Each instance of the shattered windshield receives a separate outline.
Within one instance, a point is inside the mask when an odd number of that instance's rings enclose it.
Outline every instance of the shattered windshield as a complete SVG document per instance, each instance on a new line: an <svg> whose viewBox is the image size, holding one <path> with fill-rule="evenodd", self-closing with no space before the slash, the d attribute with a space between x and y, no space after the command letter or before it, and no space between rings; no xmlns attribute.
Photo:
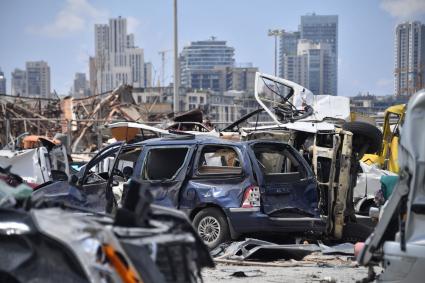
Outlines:
<svg viewBox="0 0 425 283"><path fill-rule="evenodd" d="M292 103L287 100L293 95L293 89L278 82L262 76L261 75L257 83L257 92L260 99L265 104L267 108L272 109L276 107L284 105L286 103Z"/></svg>
<svg viewBox="0 0 425 283"><path fill-rule="evenodd" d="M292 122L299 120L311 115L313 111L312 107L309 104L307 98L313 94L301 86L293 82L285 81L278 78L271 78L261 75L257 77L256 86L256 98L258 102L271 117L271 118L277 122L285 123Z"/></svg>

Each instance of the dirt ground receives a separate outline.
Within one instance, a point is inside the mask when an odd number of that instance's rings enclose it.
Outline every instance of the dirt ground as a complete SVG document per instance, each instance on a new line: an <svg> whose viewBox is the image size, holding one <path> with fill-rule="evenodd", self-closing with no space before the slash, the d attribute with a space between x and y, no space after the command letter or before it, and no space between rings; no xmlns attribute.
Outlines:
<svg viewBox="0 0 425 283"><path fill-rule="evenodd" d="M367 268L360 266L349 257L312 255L307 257L302 261L280 261L264 264L260 263L252 265L238 265L218 262L215 269L204 269L203 274L204 282L207 283L219 282L217 281L240 283L251 282L255 283L266 282L355 282L367 277L368 272ZM265 266L267 265L277 265L275 266Z"/></svg>

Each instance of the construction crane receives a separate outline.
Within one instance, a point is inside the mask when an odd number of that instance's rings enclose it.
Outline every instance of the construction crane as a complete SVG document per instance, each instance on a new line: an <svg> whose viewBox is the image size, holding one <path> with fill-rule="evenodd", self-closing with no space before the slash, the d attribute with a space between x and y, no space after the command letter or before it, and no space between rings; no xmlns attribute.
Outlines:
<svg viewBox="0 0 425 283"><path fill-rule="evenodd" d="M162 62L161 69L161 86L164 86L165 84L165 56L167 52L171 52L172 50L170 49L166 49L168 50L163 50L158 52L159 55L161 55L161 64Z"/></svg>

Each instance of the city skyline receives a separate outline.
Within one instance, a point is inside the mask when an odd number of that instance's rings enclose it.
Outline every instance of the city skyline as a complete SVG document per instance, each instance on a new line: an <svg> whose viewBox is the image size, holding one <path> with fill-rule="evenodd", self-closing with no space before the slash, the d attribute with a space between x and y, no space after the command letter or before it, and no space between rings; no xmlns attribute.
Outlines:
<svg viewBox="0 0 425 283"><path fill-rule="evenodd" d="M301 1L297 4L270 0L262 4L237 1L226 1L226 6L215 3L198 3L194 1L179 1L179 54L188 41L204 40L213 35L234 47L236 63L252 62L254 66L258 66L261 72L273 74L273 40L267 36L267 29L272 28L281 28L291 32L297 30L300 17L307 14L337 14L340 19L338 76L339 80L338 95L351 96L363 91L367 91L381 95L394 93L394 32L397 24L407 20L418 20L424 22L425 9L422 1L409 0L409 5L403 5L403 9L396 8L397 0L384 0L371 3L367 1L346 2L342 4L338 1L322 1L318 3L307 1ZM152 61L154 69L152 75L154 82L158 80L161 67L161 59L157 51L169 49L172 45L172 2L148 3L127 2L127 5L100 1L69 0L65 2L49 1L38 3L18 1L4 3L1 13L0 34L8 39L6 43L0 47L0 66L7 77L7 90L10 91L11 73L15 68L22 68L26 61L44 60L50 64L52 76L52 88L61 93L67 93L72 85L75 72L84 72L89 77L88 63L94 49L93 42L94 24L104 22L113 17L121 16L128 18L130 31L139 40L135 43L145 50L145 61ZM172 56L168 54L166 60L166 83L172 80ZM380 39L374 38L372 34L380 34ZM24 4L31 9L21 9Z"/></svg>

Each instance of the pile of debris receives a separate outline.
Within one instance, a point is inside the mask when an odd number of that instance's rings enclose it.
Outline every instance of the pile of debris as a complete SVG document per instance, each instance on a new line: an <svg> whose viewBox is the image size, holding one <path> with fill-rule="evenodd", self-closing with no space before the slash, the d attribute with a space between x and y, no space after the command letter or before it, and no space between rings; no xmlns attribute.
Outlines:
<svg viewBox="0 0 425 283"><path fill-rule="evenodd" d="M132 94L132 87L127 85L122 85L112 91L88 97L80 98L66 97L62 99L58 97L53 99L29 97L17 97L4 95L0 96L0 130L7 135L0 135L0 145L5 145L24 132L52 137L57 133L65 134L69 140L67 145L74 151L83 150L93 144L100 146L97 142L97 131L102 126L113 121L147 121L149 117L149 111L142 106L136 104Z"/></svg>
<svg viewBox="0 0 425 283"><path fill-rule="evenodd" d="M31 197L32 189L21 183L13 185L0 180L0 259L0 282L124 282L131 283L202 282L201 271L203 267L215 267L206 247L193 229L183 213L176 211L151 205L149 192L139 188L140 184L134 180L129 183L128 193L133 197L121 207L114 216L82 209L65 203L47 201L41 198L35 199ZM17 178L13 174L1 168L0 175L3 179Z"/></svg>

